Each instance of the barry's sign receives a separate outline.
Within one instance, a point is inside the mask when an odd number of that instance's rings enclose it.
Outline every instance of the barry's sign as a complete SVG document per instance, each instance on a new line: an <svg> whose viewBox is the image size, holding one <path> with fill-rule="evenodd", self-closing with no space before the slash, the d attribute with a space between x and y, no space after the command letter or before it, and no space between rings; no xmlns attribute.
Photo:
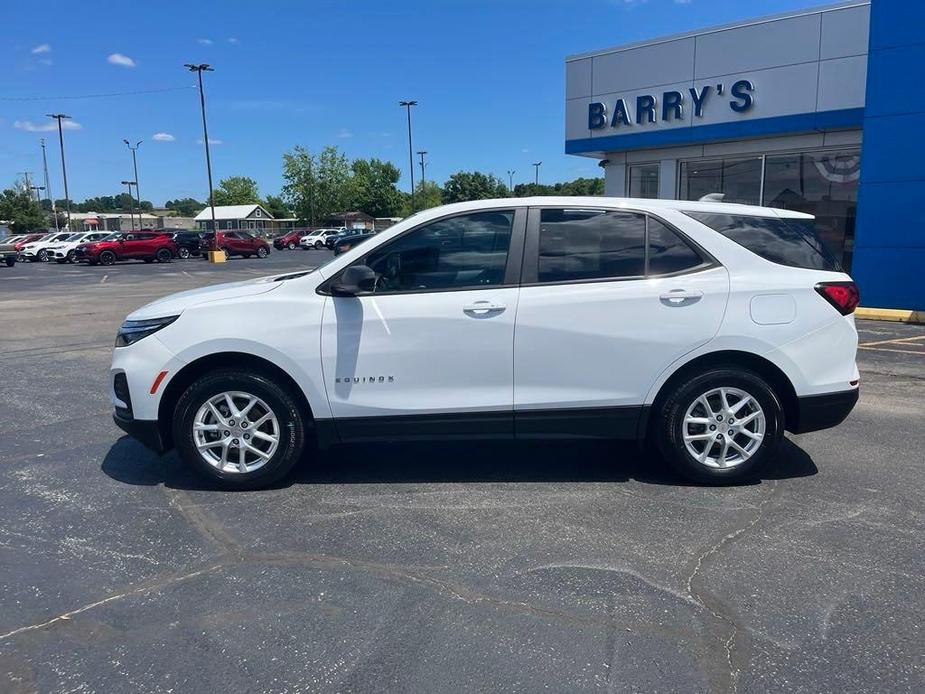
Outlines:
<svg viewBox="0 0 925 694"><path fill-rule="evenodd" d="M613 104L612 112L608 113L608 105L602 102L589 103L588 120L588 129L618 128L662 121L683 120L686 95L680 91L672 90L662 92L660 108L658 98L650 93L636 96L634 114L624 98L618 98ZM736 112L745 112L752 108L754 87L750 80L742 79L734 82L729 91L731 98L727 103L729 108ZM691 87L688 91L694 117L702 118L707 101L713 101L712 96L723 97L725 89L721 82L715 85L705 85L698 89Z"/></svg>

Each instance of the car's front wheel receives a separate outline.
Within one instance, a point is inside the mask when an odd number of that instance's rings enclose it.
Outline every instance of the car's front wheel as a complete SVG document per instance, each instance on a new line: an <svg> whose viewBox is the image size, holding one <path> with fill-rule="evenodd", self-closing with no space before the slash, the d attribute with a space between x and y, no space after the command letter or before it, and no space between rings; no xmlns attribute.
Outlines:
<svg viewBox="0 0 925 694"><path fill-rule="evenodd" d="M772 461L779 447L784 432L784 415L780 401L770 385L755 372L726 367L717 368L687 379L676 387L664 402L658 415L655 434L662 454L672 467L683 476L706 484L733 484L755 477Z"/></svg>
<svg viewBox="0 0 925 694"><path fill-rule="evenodd" d="M268 251L266 247L261 246L257 250L257 256L262 259L267 257L269 252Z"/></svg>
<svg viewBox="0 0 925 694"><path fill-rule="evenodd" d="M44 263L50 261L49 255L47 250L43 249L37 253L36 258L38 261Z"/></svg>
<svg viewBox="0 0 925 694"><path fill-rule="evenodd" d="M173 257L173 254L171 250L167 248L162 248L157 250L156 254L156 258L159 263L166 263L171 261Z"/></svg>
<svg viewBox="0 0 925 694"><path fill-rule="evenodd" d="M319 240L314 243L314 246L316 250L320 250L324 248L325 244L321 241Z"/></svg>
<svg viewBox="0 0 925 694"><path fill-rule="evenodd" d="M181 259L187 259L191 256L190 251L187 247L180 246L178 249L178 257Z"/></svg>
<svg viewBox="0 0 925 694"><path fill-rule="evenodd" d="M100 253L99 258L99 263L106 266L113 265L116 261L116 255L113 251L105 250Z"/></svg>
<svg viewBox="0 0 925 694"><path fill-rule="evenodd" d="M295 250L297 246L297 245L294 241L290 241L287 245L288 250Z"/></svg>
<svg viewBox="0 0 925 694"><path fill-rule="evenodd" d="M188 387L178 402L173 423L173 439L182 458L201 474L229 489L254 489L268 486L285 476L300 458L305 444L305 427L298 404L292 394L262 374L236 369L221 369L203 376Z"/></svg>

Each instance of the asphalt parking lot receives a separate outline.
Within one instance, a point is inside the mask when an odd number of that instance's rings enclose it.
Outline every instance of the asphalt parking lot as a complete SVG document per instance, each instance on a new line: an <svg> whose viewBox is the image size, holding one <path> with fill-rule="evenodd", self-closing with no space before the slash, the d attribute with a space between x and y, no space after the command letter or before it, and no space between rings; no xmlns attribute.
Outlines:
<svg viewBox="0 0 925 694"><path fill-rule="evenodd" d="M354 446L334 449L273 490L245 493L213 492L187 473L174 454L159 458L122 434L111 422L106 375L116 328L130 310L170 292L316 265L329 253L294 251L213 266L198 260L94 267L24 265L0 272L0 692L381 691L923 691L925 468L925 327L860 321L862 398L847 422L835 430L790 437L778 466L757 484L733 488L700 488L674 477L630 444L481 443Z"/></svg>

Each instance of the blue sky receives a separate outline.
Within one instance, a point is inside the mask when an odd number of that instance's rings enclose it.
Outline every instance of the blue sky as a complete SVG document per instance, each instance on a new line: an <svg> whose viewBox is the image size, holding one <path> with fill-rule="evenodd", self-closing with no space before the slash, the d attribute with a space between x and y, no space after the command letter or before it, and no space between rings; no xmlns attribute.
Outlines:
<svg viewBox="0 0 925 694"><path fill-rule="evenodd" d="M515 183L532 179L531 161L542 161L541 182L600 175L595 161L563 154L564 59L566 55L810 5L804 0L529 0L394 0L316 1L162 0L155 2L49 1L40 5L17 2L6 8L0 98L0 186L7 187L22 170L41 176L40 137L47 137L52 193L63 198L56 131L41 132L54 123L44 114L64 111L80 126L65 132L69 187L73 200L121 191L120 181L131 176L131 159L122 139L145 140L138 153L142 197L159 204L170 198L207 195L196 77L182 68L184 62L209 62L216 71L205 76L214 178L245 174L258 180L262 194L280 191L282 153L298 143L314 150L333 143L351 157L377 157L393 161L403 170L402 187L407 187L406 121L399 99L414 99L414 146L429 151L428 178L443 180L456 170L483 170L507 179L506 170L516 169ZM162 89L171 91L106 98L72 99L63 97Z"/></svg>

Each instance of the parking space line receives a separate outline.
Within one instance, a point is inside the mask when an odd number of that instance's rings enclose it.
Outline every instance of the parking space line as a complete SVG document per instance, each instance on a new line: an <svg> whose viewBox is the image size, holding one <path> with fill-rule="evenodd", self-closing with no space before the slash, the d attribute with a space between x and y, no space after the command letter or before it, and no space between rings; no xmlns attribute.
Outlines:
<svg viewBox="0 0 925 694"><path fill-rule="evenodd" d="M859 343L859 347L868 348L875 346L889 344L896 344L911 343L920 340L925 340L925 335L917 336L899 338L895 338L884 340L863 343Z"/></svg>
<svg viewBox="0 0 925 694"><path fill-rule="evenodd" d="M871 347L859 346L859 349L863 349L869 351L892 352L897 353L912 354L920 356L925 357L925 351L906 350L900 349L896 349L880 347Z"/></svg>
<svg viewBox="0 0 925 694"><path fill-rule="evenodd" d="M106 282L109 275L108 274L104 274L99 283L99 284L103 284Z"/></svg>

